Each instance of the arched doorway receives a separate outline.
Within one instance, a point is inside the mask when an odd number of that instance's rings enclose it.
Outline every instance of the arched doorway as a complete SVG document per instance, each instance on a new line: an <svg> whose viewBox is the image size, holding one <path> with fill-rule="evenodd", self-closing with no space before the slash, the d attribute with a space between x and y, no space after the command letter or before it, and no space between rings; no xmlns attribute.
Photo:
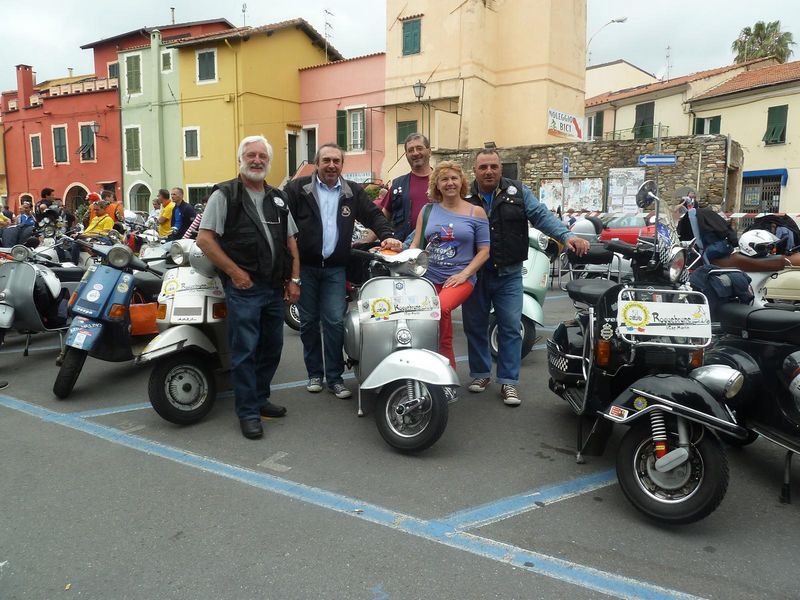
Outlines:
<svg viewBox="0 0 800 600"><path fill-rule="evenodd" d="M132 210L137 211L149 212L150 204L152 193L148 186L142 183L139 183L132 186L129 193L129 204Z"/></svg>
<svg viewBox="0 0 800 600"><path fill-rule="evenodd" d="M78 184L74 184L67 189L64 198L64 205L68 210L74 214L78 213L80 207L88 204L86 199L88 192L86 188Z"/></svg>
<svg viewBox="0 0 800 600"><path fill-rule="evenodd" d="M33 196L29 194L25 193L19 196L18 205L12 209L16 214L19 214L22 203L26 202L30 202L33 207Z"/></svg>

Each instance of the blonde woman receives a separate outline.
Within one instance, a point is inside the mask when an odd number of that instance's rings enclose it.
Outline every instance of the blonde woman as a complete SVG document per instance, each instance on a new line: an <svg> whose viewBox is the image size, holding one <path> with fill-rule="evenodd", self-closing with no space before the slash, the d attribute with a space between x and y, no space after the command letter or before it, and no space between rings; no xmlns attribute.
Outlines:
<svg viewBox="0 0 800 600"><path fill-rule="evenodd" d="M452 341L453 335L451 313L469 297L475 285L477 271L489 257L489 232L487 216L483 208L476 206L465 200L467 189L466 179L461 166L448 160L438 164L431 173L428 194L433 203L424 207L417 219L415 236L411 247L427 249L429 256L429 267L425 277L433 283L439 295L441 309L439 353L448 358L452 367L456 367Z"/></svg>

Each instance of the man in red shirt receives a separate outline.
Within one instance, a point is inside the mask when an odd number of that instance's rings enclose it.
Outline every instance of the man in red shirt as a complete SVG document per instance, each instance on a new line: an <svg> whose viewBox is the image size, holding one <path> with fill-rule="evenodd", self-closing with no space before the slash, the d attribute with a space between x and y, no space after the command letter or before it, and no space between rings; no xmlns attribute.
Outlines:
<svg viewBox="0 0 800 600"><path fill-rule="evenodd" d="M407 159L412 171L393 180L389 191L379 205L392 226L395 238L404 241L414 230L417 218L423 206L430 202L427 193L429 182L429 177L432 171L430 164L431 149L429 139L420 133L411 133L404 142L406 160Z"/></svg>

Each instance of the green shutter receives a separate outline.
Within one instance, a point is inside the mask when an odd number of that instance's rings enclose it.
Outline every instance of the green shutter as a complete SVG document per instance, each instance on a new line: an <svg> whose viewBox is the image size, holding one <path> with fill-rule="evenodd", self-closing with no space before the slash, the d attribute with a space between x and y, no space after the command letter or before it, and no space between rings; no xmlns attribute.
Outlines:
<svg viewBox="0 0 800 600"><path fill-rule="evenodd" d="M201 81L216 80L214 60L215 56L213 51L200 52L197 56L198 64L198 80Z"/></svg>
<svg viewBox="0 0 800 600"><path fill-rule="evenodd" d="M126 89L128 94L141 93L141 60L139 55L134 55L126 57Z"/></svg>
<svg viewBox="0 0 800 600"><path fill-rule="evenodd" d="M139 130L135 128L129 128L125 130L126 168L127 172L134 172L142 170L141 169L139 138Z"/></svg>
<svg viewBox="0 0 800 600"><path fill-rule="evenodd" d="M336 110L336 141L339 146L347 151L347 111L341 110Z"/></svg>
<svg viewBox="0 0 800 600"><path fill-rule="evenodd" d="M721 116L715 116L710 119L710 127L709 134L720 134Z"/></svg>
<svg viewBox="0 0 800 600"><path fill-rule="evenodd" d="M601 139L603 135L604 123L604 112L600 111L600 112L595 113L594 117L593 132L589 132L591 137L593 137Z"/></svg>
<svg viewBox="0 0 800 600"><path fill-rule="evenodd" d="M32 163L32 167L42 167L41 154L41 146L39 137L31 137Z"/></svg>
<svg viewBox="0 0 800 600"><path fill-rule="evenodd" d="M788 105L769 107L768 115L767 129L762 139L767 144L775 144L785 142L785 134L788 110Z"/></svg>
<svg viewBox="0 0 800 600"><path fill-rule="evenodd" d="M413 121L401 121L397 123L397 145L403 145L407 136L418 131L417 128L417 120Z"/></svg>
<svg viewBox="0 0 800 600"><path fill-rule="evenodd" d="M185 138L185 154L186 158L197 158L199 154L198 147L197 130L187 130L184 132Z"/></svg>
<svg viewBox="0 0 800 600"><path fill-rule="evenodd" d="M53 129L53 138L55 161L57 163L67 163L66 133L66 129L62 127Z"/></svg>
<svg viewBox="0 0 800 600"><path fill-rule="evenodd" d="M403 22L403 55L420 54L420 37L421 21L418 19L408 21Z"/></svg>
<svg viewBox="0 0 800 600"><path fill-rule="evenodd" d="M705 119L696 117L694 124L694 135L701 135L704 133L704 129Z"/></svg>

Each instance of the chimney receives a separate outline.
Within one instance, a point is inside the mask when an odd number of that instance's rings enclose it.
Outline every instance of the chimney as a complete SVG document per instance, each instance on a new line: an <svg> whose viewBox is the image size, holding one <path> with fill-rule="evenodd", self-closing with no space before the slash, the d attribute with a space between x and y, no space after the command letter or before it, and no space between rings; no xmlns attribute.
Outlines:
<svg viewBox="0 0 800 600"><path fill-rule="evenodd" d="M72 67L68 67L68 77L73 77L73 69Z"/></svg>
<svg viewBox="0 0 800 600"><path fill-rule="evenodd" d="M171 21L174 26L175 23L175 8L173 7L170 8L171 14Z"/></svg>
<svg viewBox="0 0 800 600"><path fill-rule="evenodd" d="M33 74L31 66L21 64L16 66L17 86L17 95L18 107L21 109L30 107L30 97L33 93Z"/></svg>

